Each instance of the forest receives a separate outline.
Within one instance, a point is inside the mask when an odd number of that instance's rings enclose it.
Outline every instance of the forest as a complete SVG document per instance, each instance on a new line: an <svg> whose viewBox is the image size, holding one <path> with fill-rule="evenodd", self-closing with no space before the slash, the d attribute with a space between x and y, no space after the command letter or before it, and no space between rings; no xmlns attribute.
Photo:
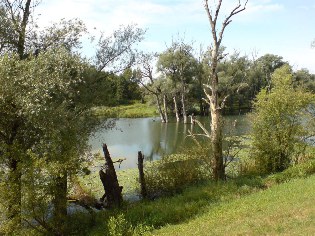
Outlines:
<svg viewBox="0 0 315 236"><path fill-rule="evenodd" d="M34 13L42 1L36 0L0 0L0 235L210 235L227 235L234 231L225 226L233 222L240 222L234 234L265 234L276 235L280 233L294 234L302 230L310 235L315 232L314 223L314 207L309 200L314 198L315 149L313 140L315 129L315 75L305 69L294 70L294 66L280 55L270 54L259 56L254 52L247 56L239 50L229 54L222 41L227 30L233 26L232 19L246 11L248 1L236 1L228 15L220 17L222 0L216 1L214 7L206 0L200 6L209 20L209 46L203 47L178 36L162 51L141 51L141 44L146 36L146 30L134 25L121 26L109 35L103 33L93 35L81 19L62 20L40 29ZM121 171L117 171L117 165L125 160L111 158L111 151L104 142L103 153L93 153L89 143L90 137L101 129L112 129L117 119L125 117L152 117L163 126L172 123L193 124L199 128L200 134L189 130L186 139L192 145L169 155L165 155L154 161L148 161L139 149L137 168L125 170L123 177ZM223 132L226 125L225 118L229 115L243 115L249 120L250 132L245 135L227 135ZM262 225L253 219L260 218L270 222L273 207L266 203L276 201L287 204L282 207L288 224L275 220L274 225ZM95 47L95 54L90 58L82 53L83 37L87 37ZM298 206L305 220L304 228L290 216L295 214L298 208L294 208L295 200L304 205ZM135 201L127 201L123 192L132 187L139 198ZM136 107L136 111L130 116L120 115L131 107ZM89 191L87 179L94 175L93 191ZM260 215L246 216L259 211L260 206L266 210ZM200 121L202 117L210 118L207 127ZM100 170L91 167L96 163L102 163ZM288 189L295 193L304 192L303 196L292 194ZM247 208L257 202L255 210ZM226 222L224 216L232 218L231 222ZM206 227L208 231L202 232L202 227Z"/></svg>

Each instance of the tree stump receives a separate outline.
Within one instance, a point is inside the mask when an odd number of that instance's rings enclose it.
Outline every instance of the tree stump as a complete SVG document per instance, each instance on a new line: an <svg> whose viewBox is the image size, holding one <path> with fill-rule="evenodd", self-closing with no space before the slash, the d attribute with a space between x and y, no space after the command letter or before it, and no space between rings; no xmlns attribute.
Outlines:
<svg viewBox="0 0 315 236"><path fill-rule="evenodd" d="M120 206L122 202L122 189L123 187L119 185L116 173L113 162L111 158L106 144L103 144L103 150L104 154L105 162L104 170L100 170L99 173L104 189L105 192L101 200L103 203L106 198L107 203L106 207L110 208L114 206Z"/></svg>
<svg viewBox="0 0 315 236"><path fill-rule="evenodd" d="M143 199L147 198L147 191L146 186L144 173L143 166L144 156L141 152L140 150L138 153L138 163L139 177L139 181L141 188L141 192L140 192Z"/></svg>

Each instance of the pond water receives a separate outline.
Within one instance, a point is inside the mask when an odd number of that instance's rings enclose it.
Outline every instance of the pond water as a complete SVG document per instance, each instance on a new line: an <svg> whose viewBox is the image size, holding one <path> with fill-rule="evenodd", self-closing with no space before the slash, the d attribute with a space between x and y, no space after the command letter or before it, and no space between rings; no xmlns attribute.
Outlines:
<svg viewBox="0 0 315 236"><path fill-rule="evenodd" d="M161 123L159 118L154 118L125 118L116 120L116 124L114 128L110 129L101 129L96 132L94 136L90 138L90 143L93 152L100 152L102 155L102 144L106 143L112 158L125 158L119 169L136 168L137 166L137 156L139 150L144 154L146 161L159 159L163 155L174 153L183 147L188 147L193 144L192 138L187 136L190 129L194 133L202 133L198 125L178 123L172 120L168 123ZM237 116L225 116L225 126L224 133L227 135L241 135L247 133L249 129L249 123L247 117L244 115L239 115ZM210 119L207 117L198 117L197 119L210 131Z"/></svg>

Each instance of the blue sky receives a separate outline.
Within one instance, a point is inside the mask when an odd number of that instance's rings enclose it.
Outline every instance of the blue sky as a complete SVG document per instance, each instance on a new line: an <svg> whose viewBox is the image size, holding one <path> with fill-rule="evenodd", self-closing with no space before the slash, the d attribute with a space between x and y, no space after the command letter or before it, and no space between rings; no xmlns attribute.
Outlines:
<svg viewBox="0 0 315 236"><path fill-rule="evenodd" d="M82 19L91 31L96 27L95 33L101 31L109 34L120 25L134 24L147 29L145 39L140 45L144 50L161 52L176 36L184 37L187 42L193 41L196 48L201 44L205 47L211 43L210 27L202 0L57 0L51 1L43 0L36 13L40 13L39 21L42 26L62 18L68 19L77 17ZM236 50L251 57L253 54L260 56L270 53L282 56L293 65L294 69L307 68L310 72L315 73L315 49L310 48L311 43L315 38L315 0L249 0L246 10L233 18L233 22L227 27L222 44L227 47L227 51L231 53ZM221 15L225 16L237 4L238 0L223 0ZM209 0L209 4L213 6L214 0ZM91 48L86 46L91 54Z"/></svg>

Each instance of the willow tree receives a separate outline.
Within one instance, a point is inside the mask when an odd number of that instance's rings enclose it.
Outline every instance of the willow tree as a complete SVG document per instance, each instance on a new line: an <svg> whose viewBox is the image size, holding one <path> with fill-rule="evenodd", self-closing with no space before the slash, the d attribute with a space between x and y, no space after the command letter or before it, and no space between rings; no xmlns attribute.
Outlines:
<svg viewBox="0 0 315 236"><path fill-rule="evenodd" d="M173 44L159 55L157 66L158 71L161 72L172 81L175 87L179 87L180 97L182 108L181 108L183 119L183 123L188 123L187 114L187 98L188 88L193 79L197 74L197 60L194 58L192 46L183 42L183 40L179 40L181 41L171 43ZM173 102L176 104L176 101Z"/></svg>
<svg viewBox="0 0 315 236"><path fill-rule="evenodd" d="M210 70L209 81L205 86L204 91L207 98L206 101L210 106L211 118L211 142L213 154L213 163L212 161L213 176L215 180L221 180L225 179L225 172L224 159L222 149L222 143L223 139L222 135L223 125L222 114L222 110L227 99L228 95L223 98L223 99L219 97L219 93L218 89L219 81L218 71L217 69L219 61L222 59L222 55L219 50L222 42L224 33L226 28L232 21L232 17L237 14L245 10L248 0L243 3L239 0L237 4L231 11L223 20L221 28L218 27L218 19L222 4L222 0L217 1L216 6L209 6L208 0L204 0L204 5L208 18L211 27L212 39L211 52L211 56L210 61L208 65Z"/></svg>

